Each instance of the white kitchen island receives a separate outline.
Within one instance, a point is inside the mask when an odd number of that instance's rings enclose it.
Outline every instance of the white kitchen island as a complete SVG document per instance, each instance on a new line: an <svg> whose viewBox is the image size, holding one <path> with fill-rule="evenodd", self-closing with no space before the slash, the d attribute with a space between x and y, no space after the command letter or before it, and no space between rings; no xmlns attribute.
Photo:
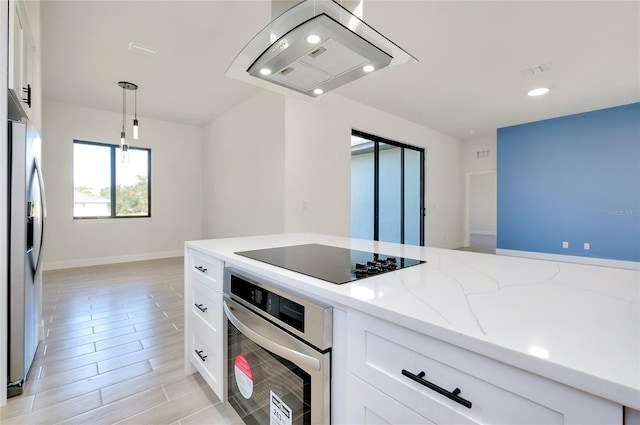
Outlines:
<svg viewBox="0 0 640 425"><path fill-rule="evenodd" d="M236 267L301 295L334 305L334 333L332 367L332 423L359 423L384 421L395 423L619 423L636 421L640 403L640 271L410 246L314 234L286 234L186 242L185 263L186 373L200 372L224 401L223 353L218 353L222 338L221 282L223 266ZM427 263L341 285L337 285L234 254L237 251L314 243L419 259ZM469 409L402 375L403 369L415 375L425 371L425 378L451 392L459 387L459 396L474 403ZM204 338L213 352L205 369L194 355L194 342ZM212 307L202 325L193 306L202 291ZM216 338L208 338L208 332L216 332Z"/></svg>

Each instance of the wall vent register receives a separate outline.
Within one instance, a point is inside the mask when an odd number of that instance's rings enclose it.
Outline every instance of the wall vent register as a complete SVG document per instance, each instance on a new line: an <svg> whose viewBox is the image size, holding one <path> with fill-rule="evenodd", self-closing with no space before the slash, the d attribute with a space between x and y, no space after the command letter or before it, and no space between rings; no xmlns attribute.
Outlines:
<svg viewBox="0 0 640 425"><path fill-rule="evenodd" d="M337 284L343 284L360 279L389 272L424 263L426 261L410 258L396 257L380 253L348 249L318 244L299 245L271 248L247 251L237 252L235 254L283 268Z"/></svg>

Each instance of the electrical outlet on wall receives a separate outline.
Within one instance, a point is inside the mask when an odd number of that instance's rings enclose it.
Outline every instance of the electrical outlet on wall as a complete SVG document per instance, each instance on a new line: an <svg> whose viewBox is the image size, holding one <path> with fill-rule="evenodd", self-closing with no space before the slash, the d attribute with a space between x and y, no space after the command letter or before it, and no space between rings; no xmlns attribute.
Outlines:
<svg viewBox="0 0 640 425"><path fill-rule="evenodd" d="M584 250L590 250L590 243L584 243L583 248L584 246Z"/></svg>
<svg viewBox="0 0 640 425"><path fill-rule="evenodd" d="M569 248L569 242L565 241L563 241L562 244L562 248L565 249Z"/></svg>

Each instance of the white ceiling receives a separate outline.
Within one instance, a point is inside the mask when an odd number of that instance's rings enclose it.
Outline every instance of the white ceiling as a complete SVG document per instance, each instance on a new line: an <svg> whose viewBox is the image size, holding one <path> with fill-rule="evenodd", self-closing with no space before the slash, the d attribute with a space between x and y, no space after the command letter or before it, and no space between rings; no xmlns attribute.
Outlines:
<svg viewBox="0 0 640 425"><path fill-rule="evenodd" d="M436 1L364 0L364 20L420 60L417 64L386 68L334 91L339 94L462 139L488 134L500 127L640 101L640 1ZM271 20L270 1L202 1L69 1L43 0L41 7L43 98L121 113L122 93L116 82L124 80L138 84L138 115L202 126L262 89L224 76L227 68L244 45ZM158 49L156 57L139 56L127 50L130 41ZM526 97L527 90L542 85L550 87L551 93L539 98ZM544 64L550 65L548 70L535 76L522 71Z"/></svg>

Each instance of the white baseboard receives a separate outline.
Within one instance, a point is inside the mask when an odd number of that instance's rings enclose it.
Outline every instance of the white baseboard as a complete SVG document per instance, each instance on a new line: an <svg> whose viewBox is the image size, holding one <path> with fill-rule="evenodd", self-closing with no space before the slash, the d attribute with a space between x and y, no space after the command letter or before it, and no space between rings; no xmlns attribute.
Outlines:
<svg viewBox="0 0 640 425"><path fill-rule="evenodd" d="M491 231L475 230L471 230L470 233L472 235L494 236L497 236L497 232L495 231Z"/></svg>
<svg viewBox="0 0 640 425"><path fill-rule="evenodd" d="M636 270L640 270L640 262L618 260L576 256L565 255L533 252L503 249L496 249L496 254L500 255L520 257L554 261L574 263L590 265L610 267Z"/></svg>
<svg viewBox="0 0 640 425"><path fill-rule="evenodd" d="M122 256L110 257L93 258L73 260L48 262L43 262L43 270L52 270L100 265L148 260L176 257L181 257L184 255L184 251L180 250L178 251L174 251L140 254Z"/></svg>

